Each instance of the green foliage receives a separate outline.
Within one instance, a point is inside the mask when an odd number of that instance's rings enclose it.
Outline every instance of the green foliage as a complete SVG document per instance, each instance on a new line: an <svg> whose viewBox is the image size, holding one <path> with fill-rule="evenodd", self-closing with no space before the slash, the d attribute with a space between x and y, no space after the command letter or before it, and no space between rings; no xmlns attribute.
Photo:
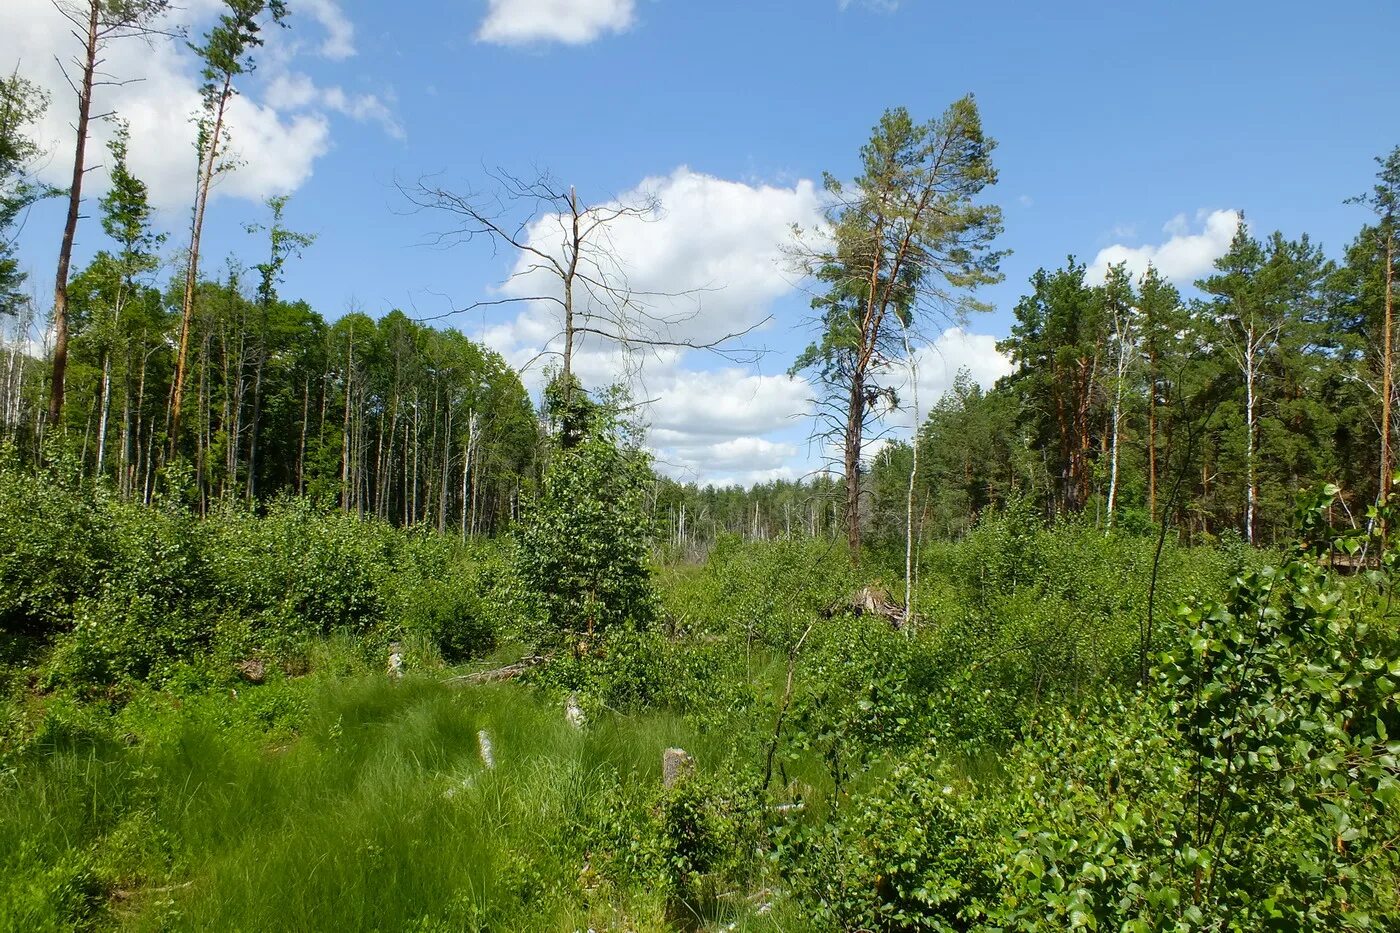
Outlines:
<svg viewBox="0 0 1400 933"><path fill-rule="evenodd" d="M705 772L669 795L660 792L661 749L681 744L718 763L721 748L665 717L599 718L584 732L565 724L556 705L505 687L458 691L412 676L395 685L381 677L319 675L230 691L139 694L119 713L51 702L35 740L0 762L0 930L56 930L88 927L174 930L316 928L404 930L669 928L670 901L724 891L719 879L744 879L755 864L755 800ZM744 909L712 899L709 909L726 921L743 915ZM483 766L477 732L491 737L496 767Z"/></svg>
<svg viewBox="0 0 1400 933"><path fill-rule="evenodd" d="M35 180L32 173L41 150L33 134L48 105L48 95L37 85L15 73L0 77L0 315L16 315L22 296L19 290L26 276L14 254L18 226L25 211L35 202L56 192Z"/></svg>
<svg viewBox="0 0 1400 933"><path fill-rule="evenodd" d="M1389 568L1396 558L1388 541L1379 569L1366 578L1342 579L1326 566L1329 553L1358 553L1368 536L1326 526L1335 488L1302 502L1302 543L1277 566L1245 569L1222 598L1194 597L1181 612L1152 684L1135 692L1102 687L1084 702L1041 713L1003 753L996 770L970 769L938 742L905 759L885 780L849 800L824 827L800 827L785 836L783 853L798 870L795 880L814 913L848 929L1024 930L1101 928L1140 931L1164 929L1391 929L1400 918L1394 840L1400 828L1400 749L1391 737L1400 723L1400 646L1388 608Z"/></svg>
<svg viewBox="0 0 1400 933"><path fill-rule="evenodd" d="M618 420L612 405L583 407L573 402L555 421L563 426L562 440L546 465L539 496L525 506L518 551L521 577L542 603L547 627L536 636L540 644L574 644L616 627L646 629L655 621L657 604L648 563L648 551L654 528L645 505L651 474L648 458ZM583 389L575 387L569 399L581 396Z"/></svg>
<svg viewBox="0 0 1400 933"><path fill-rule="evenodd" d="M156 509L124 503L108 494L74 491L54 478L0 469L0 526L13 546L0 555L0 627L10 660L31 664L42 658L49 682L99 691L147 680L163 682L188 676L221 682L232 675L234 663L253 657L301 669L314 642L340 632L383 645L400 633L418 637L436 656L455 662L485 653L494 646L497 632L519 627L514 618L520 586L499 548L482 542L468 547L443 536L397 531L386 524L319 509L305 499L275 501L262 517L227 503L202 520L172 502Z"/></svg>

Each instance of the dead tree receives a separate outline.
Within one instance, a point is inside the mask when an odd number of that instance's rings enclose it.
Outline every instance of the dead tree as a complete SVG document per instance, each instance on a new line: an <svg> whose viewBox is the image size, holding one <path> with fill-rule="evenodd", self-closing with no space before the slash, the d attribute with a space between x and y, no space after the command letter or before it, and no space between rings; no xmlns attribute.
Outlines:
<svg viewBox="0 0 1400 933"><path fill-rule="evenodd" d="M559 359L562 384L572 384L578 350L589 337L610 349L621 349L629 359L633 352L667 348L708 350L738 360L754 353L734 343L768 321L767 317L741 330L716 336L690 334L701 311L701 297L711 286L668 292L638 290L629 284L625 260L613 241L612 233L625 224L652 222L661 216L662 206L655 196L642 194L589 205L580 199L575 188L558 183L545 171L529 181L499 169L487 173L492 183L488 191L447 189L431 176L398 187L412 209L447 216L450 225L429 235L428 244L444 249L484 238L494 249L512 251L519 260L509 279L524 293L483 300L427 318L438 319L494 306L533 305L551 308L557 327L523 369L548 356Z"/></svg>
<svg viewBox="0 0 1400 933"><path fill-rule="evenodd" d="M70 62L59 61L64 75L77 99L76 139L65 223L59 250L54 293L54 351L48 417L49 423L56 424L61 416L64 395L68 340L67 293L70 264L80 213L83 181L88 168L86 164L86 146L91 121L108 115L91 113L95 88L127 83L101 71L104 48L115 38L173 36L179 33L160 28L157 23L170 6L166 0L53 0L54 7L72 26L71 33L82 49Z"/></svg>

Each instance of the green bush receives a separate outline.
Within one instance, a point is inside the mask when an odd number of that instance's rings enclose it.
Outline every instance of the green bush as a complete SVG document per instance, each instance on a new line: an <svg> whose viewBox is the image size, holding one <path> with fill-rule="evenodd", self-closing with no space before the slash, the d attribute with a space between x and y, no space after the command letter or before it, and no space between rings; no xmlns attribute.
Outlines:
<svg viewBox="0 0 1400 933"><path fill-rule="evenodd" d="M520 584L495 545L468 546L442 535L396 530L384 523L315 507L308 500L278 499L260 516L238 503L220 503L203 519L168 500L157 508L120 502L101 492L66 485L53 477L0 468L0 530L14 546L0 552L0 656L11 671L43 661L48 687L71 685L95 694L141 682L169 683L178 678L225 682L238 662L251 658L302 670L315 642L338 632L364 639L379 650L400 633L429 646L432 653L455 662L492 650L499 630L519 629Z"/></svg>
<svg viewBox="0 0 1400 933"><path fill-rule="evenodd" d="M658 607L649 565L649 546L653 531L645 501L652 478L649 461L630 428L619 421L613 404L593 405L576 385L571 396L560 395L569 387L551 386L552 408L561 424L558 440L546 467L539 496L525 505L517 552L522 580L544 608L545 626L535 638L543 646L577 645L599 633L618 627L649 628L655 620Z"/></svg>

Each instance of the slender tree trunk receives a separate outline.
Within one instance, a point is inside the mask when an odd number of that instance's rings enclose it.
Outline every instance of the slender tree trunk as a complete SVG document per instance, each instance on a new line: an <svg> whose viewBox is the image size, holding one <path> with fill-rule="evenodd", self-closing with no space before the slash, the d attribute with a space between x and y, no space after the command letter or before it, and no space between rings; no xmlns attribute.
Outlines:
<svg viewBox="0 0 1400 933"><path fill-rule="evenodd" d="M463 467L462 491L463 495L462 508L462 534L464 541L470 529L474 533L475 515L475 491L473 486L469 486L469 474L475 465L477 457L479 415L473 409L468 412L468 432L467 449Z"/></svg>
<svg viewBox="0 0 1400 933"><path fill-rule="evenodd" d="M305 490L304 477L307 432L309 412L309 374L305 374L304 378L303 407L296 463L296 471L295 486L298 496L303 495Z"/></svg>
<svg viewBox="0 0 1400 933"><path fill-rule="evenodd" d="M438 516L438 530L440 534L445 533L447 517L448 497L448 487L450 464L452 411L450 401L445 412L446 422L443 439L443 451Z"/></svg>
<svg viewBox="0 0 1400 933"><path fill-rule="evenodd" d="M140 446L144 428L152 435L155 433L146 427L144 413L145 386L149 353L144 353L142 357L138 383L135 411L135 427L134 434L136 469L133 479L140 477L143 502L148 502L149 442L144 457Z"/></svg>
<svg viewBox="0 0 1400 933"><path fill-rule="evenodd" d="M1255 365L1253 345L1254 333L1250 331L1245 363L1247 440L1246 455L1247 490L1246 499L1245 534L1246 539L1249 543L1254 544L1255 511L1257 495L1255 473L1255 430L1256 418Z"/></svg>
<svg viewBox="0 0 1400 933"><path fill-rule="evenodd" d="M98 477L102 476L110 405L110 373L111 367L110 352L104 352L102 366L100 413L98 431L96 460L94 474Z"/></svg>
<svg viewBox="0 0 1400 933"><path fill-rule="evenodd" d="M63 408L68 342L67 297L69 269L80 211L82 182L85 174L85 154L99 41L99 22L100 0L88 0L88 31L86 36L82 78L78 95L79 103L73 166L64 230L59 253L55 282L54 313L55 338L48 420L52 424L58 424Z"/></svg>
<svg viewBox="0 0 1400 933"><path fill-rule="evenodd" d="M247 498L250 503L254 502L256 497L256 469L257 445L260 426L261 402L261 389L264 366L263 355L260 351L255 367L249 449L247 469Z"/></svg>
<svg viewBox="0 0 1400 933"><path fill-rule="evenodd" d="M1148 489L1149 513L1152 521L1156 523L1156 488L1157 484L1156 439L1157 375L1156 353L1149 356L1149 371L1147 427Z"/></svg>
<svg viewBox="0 0 1400 933"><path fill-rule="evenodd" d="M914 629L914 525L913 518L914 494L919 462L919 439L920 419L917 364L909 338L908 329L904 328L903 335L906 354L909 364L914 415L914 423L911 446L912 450L912 462L907 491L906 512L905 609L905 622L911 633Z"/></svg>
<svg viewBox="0 0 1400 933"><path fill-rule="evenodd" d="M187 355L198 276L200 242L210 188L217 168L217 157L226 108L231 92L232 75L226 73L216 108L215 119L198 179L182 307L182 312L170 422L170 457L174 456L178 437L185 378L188 364Z"/></svg>
<svg viewBox="0 0 1400 933"><path fill-rule="evenodd" d="M847 541L853 563L859 565L861 537L860 515L861 455L865 399L863 378L858 375L851 379L847 425L845 432L844 458Z"/></svg>
<svg viewBox="0 0 1400 933"><path fill-rule="evenodd" d="M351 326L349 335L345 378L341 478L341 510L348 512L351 500L350 474L351 462L351 426L354 335L354 330Z"/></svg>
<svg viewBox="0 0 1400 933"><path fill-rule="evenodd" d="M572 220L572 237L568 268L563 280L564 294L564 342L562 374L566 391L570 392L575 333L573 298L573 286L579 259L579 247L581 242L580 219L576 190L571 186L569 196Z"/></svg>
<svg viewBox="0 0 1400 933"><path fill-rule="evenodd" d="M131 408L132 403L131 382L131 354L128 346L123 369L123 395L121 435L121 443L118 456L118 493L124 499L129 499L131 488L131 446L132 442L131 431L132 427Z"/></svg>
<svg viewBox="0 0 1400 933"><path fill-rule="evenodd" d="M1110 465L1110 482L1108 495L1106 524L1108 529L1112 529L1114 521L1119 467L1119 450L1121 414L1123 368L1120 363L1112 415Z"/></svg>
<svg viewBox="0 0 1400 933"><path fill-rule="evenodd" d="M1389 235L1386 242L1385 255L1386 262L1385 281L1382 368L1382 408L1379 488L1378 502L1384 503L1388 494L1391 478L1391 412L1393 396L1393 345L1392 340L1393 318L1393 257L1394 235Z"/></svg>

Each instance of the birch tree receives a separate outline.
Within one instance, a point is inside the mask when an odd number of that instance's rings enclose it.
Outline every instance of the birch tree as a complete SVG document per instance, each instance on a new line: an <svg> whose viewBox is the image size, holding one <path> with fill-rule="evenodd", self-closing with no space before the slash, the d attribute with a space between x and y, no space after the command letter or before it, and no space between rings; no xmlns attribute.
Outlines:
<svg viewBox="0 0 1400 933"><path fill-rule="evenodd" d="M1130 373L1138 354L1138 325L1131 280L1124 262L1109 267L1106 280L1100 289L1101 300L1113 333L1112 353L1114 370L1112 387L1113 397L1110 419L1110 477L1106 508L1106 528L1111 529L1114 524L1119 482L1120 444L1123 427L1124 396L1130 379Z"/></svg>
<svg viewBox="0 0 1400 933"><path fill-rule="evenodd" d="M255 68L252 50L262 45L261 33L265 19L281 26L288 13L284 0L224 0L224 9L215 25L206 36L204 44L195 48L203 62L202 109L197 122L197 141L198 168L181 309L181 319L170 413L170 453L173 458L178 439L185 384L189 367L188 355L199 274L200 245L210 191L217 176L234 168L235 164L226 154L230 138L227 123L227 109L237 93L236 80Z"/></svg>

